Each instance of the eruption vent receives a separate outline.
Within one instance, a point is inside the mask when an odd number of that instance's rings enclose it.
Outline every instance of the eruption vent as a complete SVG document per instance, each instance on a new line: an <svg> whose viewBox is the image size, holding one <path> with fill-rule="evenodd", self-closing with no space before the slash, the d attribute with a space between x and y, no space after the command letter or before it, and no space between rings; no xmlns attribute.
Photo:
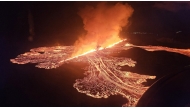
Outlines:
<svg viewBox="0 0 190 109"><path fill-rule="evenodd" d="M90 6L86 6L86 7L80 10L79 14L83 20L84 25L84 29L87 31L86 35L85 35L81 37L76 41L74 46L75 46L72 56L73 57L77 56L89 51L97 48L97 46L100 46L104 48L109 46L116 42L120 41L121 40L118 35L119 35L119 33L122 29L122 27L126 26L128 22L128 18L132 15L133 11L134 11L132 7L127 4L118 3L114 5L111 5L105 2L103 2L94 7Z"/></svg>

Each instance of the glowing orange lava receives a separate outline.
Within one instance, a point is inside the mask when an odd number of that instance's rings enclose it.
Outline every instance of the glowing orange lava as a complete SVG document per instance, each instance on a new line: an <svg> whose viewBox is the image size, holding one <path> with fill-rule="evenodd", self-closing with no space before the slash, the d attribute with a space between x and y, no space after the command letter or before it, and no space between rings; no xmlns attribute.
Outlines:
<svg viewBox="0 0 190 109"><path fill-rule="evenodd" d="M115 43L110 43L109 45L105 47L101 47L97 49L94 48L88 51L87 51L90 47L82 51L84 52L81 54L77 54L79 55L75 54L77 56L74 56L70 58L66 59L66 61L69 60L80 57L81 56L83 56L90 53L94 52L98 50L102 50L108 48L110 48L116 45L116 44L120 44L119 43L127 40L128 39L123 39L122 41L121 39L118 41L113 42ZM106 45L107 45L107 44L106 43Z"/></svg>
<svg viewBox="0 0 190 109"><path fill-rule="evenodd" d="M73 53L71 57L76 57L80 55L84 54L87 52L92 51L95 49L100 47L101 49L113 46L113 44L117 43L117 42L121 41L119 34L122 29L122 27L124 27L128 24L128 20L131 16L133 12L134 11L132 7L126 3L121 3L119 2L114 4L110 4L106 2L102 2L94 6L86 6L79 11L78 13L81 18L82 18L84 26L84 30L87 32L82 36L81 35L77 41L76 41L74 45L74 49Z"/></svg>
<svg viewBox="0 0 190 109"><path fill-rule="evenodd" d="M126 39L124 39L111 44L105 48L101 47L98 49L93 49L89 51L75 57L70 58L70 56L73 52L74 48L73 46L64 46L46 47L42 47L31 49L30 52L27 52L23 54L19 55L14 59L10 59L12 63L22 64L31 63L37 63L36 67L40 68L51 69L55 68L60 66L66 62L85 62L89 64L87 65L85 69L85 75L87 76L82 79L77 79L73 86L73 87L77 89L78 92L84 93L89 96L96 98L107 98L112 95L121 95L127 99L128 99L128 103L127 103L122 106L135 106L140 98L143 94L148 88L148 87L141 84L146 81L148 79L154 79L155 77L156 76L142 75L140 74L127 71L121 71L121 66L124 66L135 67L136 62L129 58L121 57L114 57L110 55L113 52L120 51L131 47L128 47L124 46L125 44Z"/></svg>
<svg viewBox="0 0 190 109"><path fill-rule="evenodd" d="M149 87L142 84L144 82L148 79L155 79L157 76L144 75L133 72L127 71L122 71L120 66L124 66L135 67L136 62L129 58L123 57L116 57L109 55L113 52L116 53L116 51L127 50L133 47L138 47L144 49L148 51L157 51L162 50L170 52L174 52L182 54L190 57L190 49L180 49L158 46L137 46L127 43L126 45L125 39L114 43L110 45L105 48L99 48L98 50L94 49L72 58L69 57L73 53L74 47L72 46L65 46L45 47L41 47L32 49L28 52L17 56L15 59L11 59L12 63L22 64L31 63L37 63L36 67L40 68L51 69L56 68L60 66L66 62L85 62L89 65L84 68L86 77L82 79L77 79L73 86L79 92L84 93L89 96L96 98L107 98L112 95L121 95L129 101L122 106L136 106L138 101L144 93Z"/></svg>
<svg viewBox="0 0 190 109"><path fill-rule="evenodd" d="M172 48L160 46L150 46L152 45L146 46L138 46L131 44L128 43L124 45L127 47L136 47L144 49L144 50L153 52L154 51L165 51L177 53L188 56L189 58L190 56L190 49L184 49Z"/></svg>

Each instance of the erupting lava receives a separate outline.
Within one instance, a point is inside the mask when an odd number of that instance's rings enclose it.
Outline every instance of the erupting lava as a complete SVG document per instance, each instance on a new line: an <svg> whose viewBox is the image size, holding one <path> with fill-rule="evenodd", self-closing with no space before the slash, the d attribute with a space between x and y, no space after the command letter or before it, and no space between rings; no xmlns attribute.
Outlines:
<svg viewBox="0 0 190 109"><path fill-rule="evenodd" d="M128 4L124 4L118 3L114 5L109 5L104 2L97 5L96 7L88 6L81 10L78 14L83 18L84 28L87 32L85 36L79 39L75 42L74 46L65 46L45 47L41 47L32 49L28 52L17 56L17 58L9 60L13 63L21 64L32 63L37 63L36 67L41 68L49 69L56 68L67 62L72 62L70 61L79 62L83 61L89 64L85 69L85 75L87 76L82 79L77 79L73 86L75 88L80 92L86 94L95 98L106 98L112 95L121 95L128 99L128 103L124 104L124 106L135 106L140 98L147 89L142 83L149 79L154 79L156 76L142 75L135 73L121 70L121 66L125 66L134 67L136 62L129 58L123 57L117 57L111 56L112 52L117 53L122 50L126 50L132 47L139 47L146 50L150 51L163 50L171 52L175 52L190 56L190 50L169 48L168 47L154 46L135 46L131 44L125 44L125 40L121 40L119 37L119 33L123 27L127 25L128 19L133 13L133 9Z"/></svg>
<svg viewBox="0 0 190 109"><path fill-rule="evenodd" d="M84 29L85 29L87 33L82 37L81 37L75 42L74 47L75 47L71 57L75 57L79 55L83 54L96 48L98 47L96 46L102 46L100 47L105 48L118 42L122 40L120 39L119 35L119 32L123 29L121 28L125 26L128 24L128 20L130 16L131 16L133 12L133 8L127 4L117 3L115 5L109 4L105 2L101 2L96 6L95 7L91 6L87 6L79 11L79 16L83 19Z"/></svg>

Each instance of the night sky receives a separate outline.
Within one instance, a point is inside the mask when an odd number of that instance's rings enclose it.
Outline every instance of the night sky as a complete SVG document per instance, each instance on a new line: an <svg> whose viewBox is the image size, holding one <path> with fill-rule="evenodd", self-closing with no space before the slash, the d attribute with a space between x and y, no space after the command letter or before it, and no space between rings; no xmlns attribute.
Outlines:
<svg viewBox="0 0 190 109"><path fill-rule="evenodd" d="M110 99L94 99L78 92L72 86L75 81L75 79L84 77L80 68L80 65L65 65L55 70L47 70L35 68L33 64L23 65L12 64L10 60L20 54L30 50L32 48L44 46L69 45L73 45L80 35L85 33L82 20L78 14L77 15L79 9L87 5L95 5L100 2L83 2L79 1L75 2L62 1L54 2L40 2L42 1L34 2L10 2L0 1L0 59L1 64L0 69L0 106L120 106L128 101L121 97L115 96L110 97ZM127 2L128 1L122 3L127 3L133 7L134 11L132 16L129 20L131 25L123 28L121 35L123 37L128 38L131 43L142 45L161 45L180 48L190 48L189 41L190 43L190 33L189 29L190 21L190 2L139 2L135 1ZM133 49L128 55L142 62L148 58L140 58L137 54L141 53L141 52L150 57L152 56L153 61L157 61L159 63L159 67L165 65L161 65L161 61L168 62L167 66L172 64L170 63L177 63L171 67L173 67L179 66L180 68L189 64L189 58L178 54L165 53L157 54L153 53L149 54L143 50ZM144 68L144 72L146 71L151 74L152 75L159 75L157 79L164 76L164 71L175 71L170 67L163 70L156 70L155 66L149 66L153 69ZM32 41L28 40L29 35L28 13L30 10L33 17L35 35ZM133 32L142 32L151 33L151 35L134 35ZM158 56L163 56L163 60L153 59ZM166 57L173 57L179 56L179 58L172 59ZM107 3L114 4L118 2L109 2ZM149 62L150 65L155 62ZM76 66L74 70L72 66ZM162 72L163 73L157 74L158 72ZM152 74L153 71L157 72ZM181 33L175 33L179 31ZM120 102L116 101L120 99ZM136 66L140 69L141 67ZM80 74L76 72L80 72Z"/></svg>
<svg viewBox="0 0 190 109"><path fill-rule="evenodd" d="M1 26L0 30L2 36L21 40L26 40L28 34L28 10L30 10L33 16L34 23L34 27L36 35L35 40L43 40L49 42L50 39L52 44L56 43L60 43L71 44L75 41L80 34L84 33L83 25L82 20L77 13L79 9L87 5L95 5L99 2L42 2L1 2L0 6L1 10L1 14L0 21ZM190 10L189 5L190 3L186 2L127 2L134 8L134 12L130 20L130 26L127 28L123 28L123 32L132 32L137 31L144 32L148 32L157 34L158 33L173 34L178 31L183 31L181 32L186 35L182 37L185 37L189 34L188 27L190 23L189 19L190 17L189 12ZM113 4L117 2L108 2ZM62 41L66 39L68 41Z"/></svg>

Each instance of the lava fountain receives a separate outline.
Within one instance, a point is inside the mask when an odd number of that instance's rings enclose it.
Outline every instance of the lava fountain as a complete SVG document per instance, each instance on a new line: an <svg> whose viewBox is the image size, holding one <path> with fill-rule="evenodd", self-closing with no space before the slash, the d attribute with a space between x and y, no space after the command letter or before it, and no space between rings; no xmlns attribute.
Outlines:
<svg viewBox="0 0 190 109"><path fill-rule="evenodd" d="M117 3L114 5L109 4L106 2L102 2L95 6L96 7L91 6L87 6L80 10L78 14L82 18L84 26L84 30L85 29L87 33L83 36L79 37L79 39L75 42L74 47L74 52L73 52L71 57L74 57L83 54L96 48L99 46L100 47L105 48L121 40L119 36L119 32L123 29L121 28L125 26L128 24L128 20L129 18L132 14L134 10L133 9L130 5L127 4Z"/></svg>

